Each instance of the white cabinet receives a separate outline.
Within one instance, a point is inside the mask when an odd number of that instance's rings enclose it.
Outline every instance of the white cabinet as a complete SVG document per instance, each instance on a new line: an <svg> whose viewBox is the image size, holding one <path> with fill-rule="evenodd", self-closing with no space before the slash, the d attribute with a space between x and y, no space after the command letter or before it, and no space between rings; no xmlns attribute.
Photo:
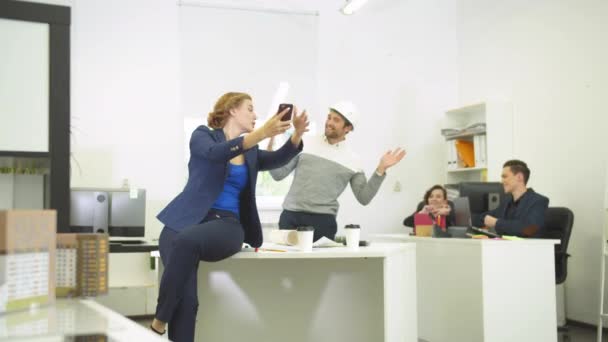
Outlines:
<svg viewBox="0 0 608 342"><path fill-rule="evenodd" d="M446 139L446 156L445 160L446 176L446 184L452 184L467 181L499 181L502 165L507 160L513 158L513 118L511 105L504 102L490 102L482 102L448 110L445 114L442 133Z"/></svg>
<svg viewBox="0 0 608 342"><path fill-rule="evenodd" d="M143 252L139 253L109 253L109 289L107 295L94 298L95 301L125 316L146 316L155 314L158 291L158 275L157 258L152 258L150 252Z"/></svg>

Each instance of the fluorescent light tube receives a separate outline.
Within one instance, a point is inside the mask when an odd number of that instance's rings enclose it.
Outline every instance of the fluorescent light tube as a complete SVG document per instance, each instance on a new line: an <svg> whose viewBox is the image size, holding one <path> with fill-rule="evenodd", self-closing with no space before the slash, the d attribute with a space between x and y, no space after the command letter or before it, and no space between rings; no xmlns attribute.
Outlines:
<svg viewBox="0 0 608 342"><path fill-rule="evenodd" d="M347 3L342 7L341 12L346 15L350 15L354 13L362 7L367 1L368 0L347 0Z"/></svg>

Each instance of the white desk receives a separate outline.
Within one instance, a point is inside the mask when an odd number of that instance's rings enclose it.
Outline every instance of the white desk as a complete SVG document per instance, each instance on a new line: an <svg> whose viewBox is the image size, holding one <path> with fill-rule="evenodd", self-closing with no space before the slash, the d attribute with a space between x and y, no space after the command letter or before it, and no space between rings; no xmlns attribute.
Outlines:
<svg viewBox="0 0 608 342"><path fill-rule="evenodd" d="M127 342L138 341L166 341L142 326L114 312L91 300L62 299L57 300L55 304L38 308L34 310L14 312L7 314L0 315L0 341L46 342L55 341L67 341L68 336L89 335L103 334L106 338L87 339L87 341L106 341L110 342L121 341Z"/></svg>
<svg viewBox="0 0 608 342"><path fill-rule="evenodd" d="M540 342L557 340L554 247L558 240L529 239L517 241L410 237L404 234L375 235L371 241L414 242L417 248L418 331L421 339L431 342L473 342L477 341L494 342Z"/></svg>
<svg viewBox="0 0 608 342"><path fill-rule="evenodd" d="M416 299L416 246L412 244L379 244L352 251L344 247L315 249L312 253L294 252L266 252L262 253L242 252L228 259L215 263L201 262L198 275L199 297L199 309L195 341L278 341L302 342L306 341L357 342L383 341L390 342L417 342Z"/></svg>

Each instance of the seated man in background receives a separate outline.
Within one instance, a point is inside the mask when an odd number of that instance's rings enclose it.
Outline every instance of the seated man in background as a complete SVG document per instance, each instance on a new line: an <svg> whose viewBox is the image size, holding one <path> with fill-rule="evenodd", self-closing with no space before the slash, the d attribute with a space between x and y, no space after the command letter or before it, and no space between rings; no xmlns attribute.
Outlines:
<svg viewBox="0 0 608 342"><path fill-rule="evenodd" d="M475 226L484 226L495 229L498 234L525 237L542 237L544 232L544 225L545 213L548 207L549 202L548 198L535 192L532 188L527 188L527 183L530 176L530 171L525 162L518 160L510 160L504 163L501 177L504 190L508 196L496 209L486 212L479 216L474 223Z"/></svg>

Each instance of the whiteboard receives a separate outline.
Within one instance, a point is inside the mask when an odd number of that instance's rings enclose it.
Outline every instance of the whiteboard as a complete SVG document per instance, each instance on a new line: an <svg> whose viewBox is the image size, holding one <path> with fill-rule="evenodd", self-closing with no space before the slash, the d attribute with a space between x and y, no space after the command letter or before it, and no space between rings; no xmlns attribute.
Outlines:
<svg viewBox="0 0 608 342"><path fill-rule="evenodd" d="M0 57L0 151L48 152L49 148L49 25L44 23L37 23L5 19L0 19L0 46L2 50Z"/></svg>
<svg viewBox="0 0 608 342"><path fill-rule="evenodd" d="M192 6L180 6L180 40L181 78L180 87L182 110L185 117L200 118L201 122L206 124L207 115L220 95L229 91L247 92L252 95L255 109L258 116L258 126L270 114L274 114L279 102L295 103L301 110L305 108L316 113L318 106L317 66L318 62L318 16L310 15ZM279 90L281 82L288 82L288 89L286 93ZM280 92L283 96L275 96Z"/></svg>

